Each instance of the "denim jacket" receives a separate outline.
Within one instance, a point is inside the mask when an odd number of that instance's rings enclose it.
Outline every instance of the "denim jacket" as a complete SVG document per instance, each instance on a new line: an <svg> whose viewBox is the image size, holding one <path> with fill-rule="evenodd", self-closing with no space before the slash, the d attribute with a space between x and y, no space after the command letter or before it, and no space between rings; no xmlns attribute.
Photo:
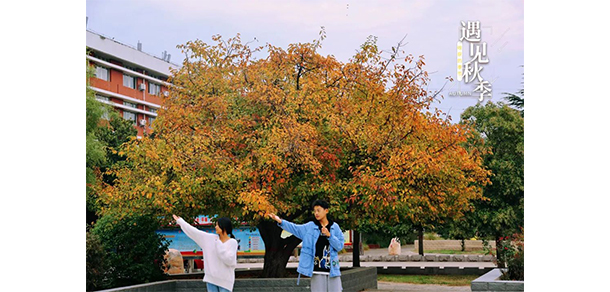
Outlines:
<svg viewBox="0 0 610 292"><path fill-rule="evenodd" d="M283 219L281 224L278 224L281 228L291 233L303 241L299 263L297 270L298 273L312 278L314 265L315 249L316 243L321 233L320 228L313 222L309 222L301 225L292 223ZM331 235L329 239L331 260L330 277L337 277L341 275L340 270L338 254L344 247L344 236L339 226L336 222L333 222L329 230Z"/></svg>

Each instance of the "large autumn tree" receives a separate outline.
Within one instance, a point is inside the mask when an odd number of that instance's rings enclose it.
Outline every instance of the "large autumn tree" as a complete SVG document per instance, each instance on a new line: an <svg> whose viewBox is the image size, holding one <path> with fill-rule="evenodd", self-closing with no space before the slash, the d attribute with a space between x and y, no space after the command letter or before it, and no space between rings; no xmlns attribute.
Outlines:
<svg viewBox="0 0 610 292"><path fill-rule="evenodd" d="M310 202L318 197L331 203L331 213L344 229L357 229L361 222L372 223L409 221L420 226L459 217L468 209L468 201L481 199L481 187L487 180L479 152L467 150L463 145L470 134L465 127L447 122L440 113L427 110L434 97L425 88L429 80L423 58L409 55L399 59L400 45L387 55L377 48L375 37L369 38L348 62L341 62L332 56L323 56L318 52L325 34L322 30L320 39L309 43L291 44L285 49L268 44L254 49L241 42L239 36L227 40L215 35L212 45L196 40L180 46L185 55L183 66L172 74L173 87L159 114L153 134L126 146L123 150L129 163L112 171L117 180L103 189L102 203L105 212L120 213L151 211L166 217L173 212L189 219L201 214L216 214L238 218L258 226L266 247L263 277L283 277L290 253L301 241L295 237L280 238L281 230L273 221L264 219L272 211L288 220L303 222L310 214Z"/></svg>

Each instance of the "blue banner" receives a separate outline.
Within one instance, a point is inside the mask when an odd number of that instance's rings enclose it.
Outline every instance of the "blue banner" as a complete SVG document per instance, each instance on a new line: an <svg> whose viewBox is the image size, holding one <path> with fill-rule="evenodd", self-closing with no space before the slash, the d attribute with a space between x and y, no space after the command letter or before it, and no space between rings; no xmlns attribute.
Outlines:
<svg viewBox="0 0 610 292"><path fill-rule="evenodd" d="M244 228L237 228L233 230L233 234L238 242L238 253L264 253L265 248L263 241L257 228L250 229L248 226ZM198 252L202 249L180 229L173 229L171 230L160 230L156 232L162 235L170 242L169 249L175 249L182 252ZM215 235L215 228L210 226L211 227L199 227L198 229Z"/></svg>

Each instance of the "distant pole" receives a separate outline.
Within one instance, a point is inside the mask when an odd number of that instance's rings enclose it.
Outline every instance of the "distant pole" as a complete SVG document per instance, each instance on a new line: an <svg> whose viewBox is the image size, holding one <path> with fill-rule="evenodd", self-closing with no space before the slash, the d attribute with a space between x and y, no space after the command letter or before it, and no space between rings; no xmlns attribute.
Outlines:
<svg viewBox="0 0 610 292"><path fill-rule="evenodd" d="M360 267L360 258L359 260L360 252L360 243L361 241L360 234L357 230L353 230L353 242L352 246L353 252L353 258L352 263L353 261L353 267Z"/></svg>

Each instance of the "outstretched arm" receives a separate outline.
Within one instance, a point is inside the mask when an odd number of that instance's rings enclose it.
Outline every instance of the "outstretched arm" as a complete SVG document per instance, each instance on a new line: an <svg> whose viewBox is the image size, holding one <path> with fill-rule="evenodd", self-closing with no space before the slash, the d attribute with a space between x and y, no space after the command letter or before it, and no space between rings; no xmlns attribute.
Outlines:
<svg viewBox="0 0 610 292"><path fill-rule="evenodd" d="M269 217L270 217L277 222L278 222L278 226L294 235L298 238L302 240L305 235L306 229L306 228L304 224L295 224L291 222L284 220L283 220L276 215L274 214L270 214Z"/></svg>
<svg viewBox="0 0 610 292"><path fill-rule="evenodd" d="M200 230L196 228L189 224L180 217L175 215L172 216L176 222L181 228L186 235L194 241L201 247L203 248L204 242L210 242L216 238L216 236Z"/></svg>

